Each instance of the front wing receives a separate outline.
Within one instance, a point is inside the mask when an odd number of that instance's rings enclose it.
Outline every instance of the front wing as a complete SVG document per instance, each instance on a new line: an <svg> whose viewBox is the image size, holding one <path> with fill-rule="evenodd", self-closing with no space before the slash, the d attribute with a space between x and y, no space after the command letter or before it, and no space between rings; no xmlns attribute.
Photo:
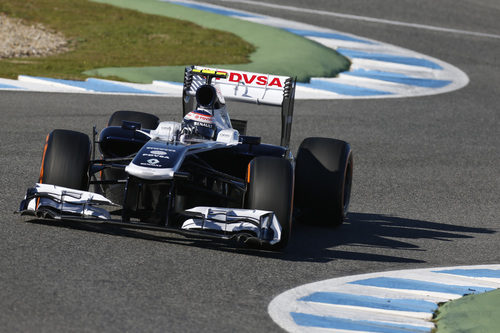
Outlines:
<svg viewBox="0 0 500 333"><path fill-rule="evenodd" d="M187 210L182 213L186 218L181 227L177 228L165 226L159 226L138 222L127 221L112 218L111 210L121 207L103 196L96 193L72 189L54 185L37 183L34 188L29 188L20 206L19 213L23 215L28 215L43 218L99 222L143 227L150 229L178 232L185 234L204 235L224 239L236 239L248 243L264 245L265 244L273 245L279 242L281 238L281 227L273 211L216 207L195 207Z"/></svg>

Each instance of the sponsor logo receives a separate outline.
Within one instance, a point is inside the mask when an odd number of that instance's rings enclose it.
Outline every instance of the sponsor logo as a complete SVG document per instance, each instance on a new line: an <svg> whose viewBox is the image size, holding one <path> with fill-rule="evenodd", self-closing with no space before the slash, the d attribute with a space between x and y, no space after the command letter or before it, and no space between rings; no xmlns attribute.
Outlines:
<svg viewBox="0 0 500 333"><path fill-rule="evenodd" d="M205 115L194 112L191 112L186 115L186 117L187 119L200 121L210 123L213 121L213 117L209 115Z"/></svg>
<svg viewBox="0 0 500 333"><path fill-rule="evenodd" d="M159 147L146 147L146 149L150 150L159 151L172 152L176 152L176 150L174 149ZM162 155L160 154L162 153L158 154L158 155ZM152 153L151 151L150 153Z"/></svg>
<svg viewBox="0 0 500 333"><path fill-rule="evenodd" d="M194 126L200 126L209 128L213 128L214 127L213 123L207 123L195 121L194 124Z"/></svg>
<svg viewBox="0 0 500 333"><path fill-rule="evenodd" d="M147 167L151 167L162 168L162 164L161 164L160 160L159 160L155 158L151 158L143 162L139 163L139 165ZM144 154L143 156L145 156Z"/></svg>
<svg viewBox="0 0 500 333"><path fill-rule="evenodd" d="M170 157L164 154L156 154L155 150L150 153L145 153L141 155L144 157L152 157L156 159L170 159Z"/></svg>
<svg viewBox="0 0 500 333"><path fill-rule="evenodd" d="M274 86L282 88L283 84L278 77L269 76L253 74L249 73L239 73L231 72L227 80L230 82L242 82L249 85L253 84L263 86L270 86L268 87Z"/></svg>
<svg viewBox="0 0 500 333"><path fill-rule="evenodd" d="M218 71L217 74L227 74L226 78L216 78L216 80L226 80L230 82L243 82L244 84L251 85L267 86L271 87L274 86L278 87L283 88L283 84L279 77L268 75L261 75L252 73L234 72L229 72L229 73L222 71ZM202 69L208 71L210 69Z"/></svg>
<svg viewBox="0 0 500 333"><path fill-rule="evenodd" d="M163 156L167 154L167 152L159 150L153 150L149 152L151 153L150 154L156 155Z"/></svg>

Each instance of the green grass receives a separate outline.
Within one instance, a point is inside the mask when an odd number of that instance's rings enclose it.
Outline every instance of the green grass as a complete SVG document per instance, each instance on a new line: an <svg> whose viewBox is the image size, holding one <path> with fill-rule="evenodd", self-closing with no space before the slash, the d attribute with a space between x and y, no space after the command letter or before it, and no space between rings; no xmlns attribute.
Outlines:
<svg viewBox="0 0 500 333"><path fill-rule="evenodd" d="M290 76L296 77L299 82L308 82L311 77L332 77L341 72L349 69L350 61L332 49L298 35L293 34L285 30L204 11L189 8L172 3L155 0L90 0L99 3L105 3L118 7L136 10L140 12L164 16L194 22L208 29L219 29L225 31L229 31L255 46L255 52L250 54L250 63L231 64L220 62L187 62L183 65L197 64L211 67ZM119 77L125 80L143 83L149 83L154 80L173 81L183 82L184 66L151 66L135 67L103 67L87 71L87 75L105 77ZM206 51L199 48L198 52Z"/></svg>
<svg viewBox="0 0 500 333"><path fill-rule="evenodd" d="M437 329L433 329L433 333L477 332L486 333L494 333L500 331L500 288L492 291L480 294L468 295L458 299L440 305L439 309L436 311L434 321L437 325Z"/></svg>
<svg viewBox="0 0 500 333"><path fill-rule="evenodd" d="M21 18L26 24L41 23L48 28L62 33L69 41L70 52L39 58L9 58L0 60L0 78L16 78L20 74L67 79L85 79L84 71L102 67L172 66L177 65L213 63L240 64L249 62L249 55L256 50L254 46L231 33L201 27L192 23L162 16L153 15L84 0L1 0L0 11L11 17ZM201 46L204 52L199 52Z"/></svg>

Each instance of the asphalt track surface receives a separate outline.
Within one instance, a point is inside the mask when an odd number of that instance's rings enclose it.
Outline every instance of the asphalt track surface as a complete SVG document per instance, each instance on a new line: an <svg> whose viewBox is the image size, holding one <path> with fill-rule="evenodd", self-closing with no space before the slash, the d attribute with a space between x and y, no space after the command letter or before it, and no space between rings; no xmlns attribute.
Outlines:
<svg viewBox="0 0 500 333"><path fill-rule="evenodd" d="M407 99L296 101L292 145L295 149L304 137L319 135L340 138L350 142L355 152L355 170L351 211L347 222L337 230L296 225L289 248L285 253L264 253L222 243L173 235L103 226L22 220L12 214L27 188L36 181L45 135L54 128L67 128L91 132L91 125L104 126L110 114L119 108L153 112L163 119L180 119L180 100L167 98L13 92L0 92L1 167L0 292L0 326L4 332L92 332L96 331L115 332L237 332L281 331L267 313L267 304L279 293L302 284L341 276L388 270L474 264L496 264L500 262L499 205L499 184L500 146L498 113L500 77L500 41L496 39L430 31L242 5L231 6L353 33L412 49L453 64L469 74L470 82L464 89L447 94ZM498 34L500 9L496 1L431 1L283 1L273 3ZM262 135L266 141L278 140L279 116L271 109L240 105L240 110L231 114L247 113L250 123L249 132Z"/></svg>

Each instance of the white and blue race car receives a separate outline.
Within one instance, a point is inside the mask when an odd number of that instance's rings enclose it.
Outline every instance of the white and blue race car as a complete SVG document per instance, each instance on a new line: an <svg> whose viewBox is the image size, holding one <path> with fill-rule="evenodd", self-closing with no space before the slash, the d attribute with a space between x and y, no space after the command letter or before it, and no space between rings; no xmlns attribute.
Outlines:
<svg viewBox="0 0 500 333"><path fill-rule="evenodd" d="M183 92L183 122L161 121L155 115L136 111L118 111L112 114L106 127L98 134L94 127L92 140L84 133L60 129L54 130L47 136L38 183L28 190L20 208L20 214L42 218L91 221L128 225L236 240L252 245L276 250L284 248L289 242L293 218L308 223L337 226L343 222L349 205L353 166L352 153L348 143L335 139L314 137L305 139L301 144L295 159L289 148L294 103L295 81L292 77L190 66L186 68ZM259 136L246 136L246 121L230 119L226 106L226 99L281 107L281 145L263 144Z"/></svg>

